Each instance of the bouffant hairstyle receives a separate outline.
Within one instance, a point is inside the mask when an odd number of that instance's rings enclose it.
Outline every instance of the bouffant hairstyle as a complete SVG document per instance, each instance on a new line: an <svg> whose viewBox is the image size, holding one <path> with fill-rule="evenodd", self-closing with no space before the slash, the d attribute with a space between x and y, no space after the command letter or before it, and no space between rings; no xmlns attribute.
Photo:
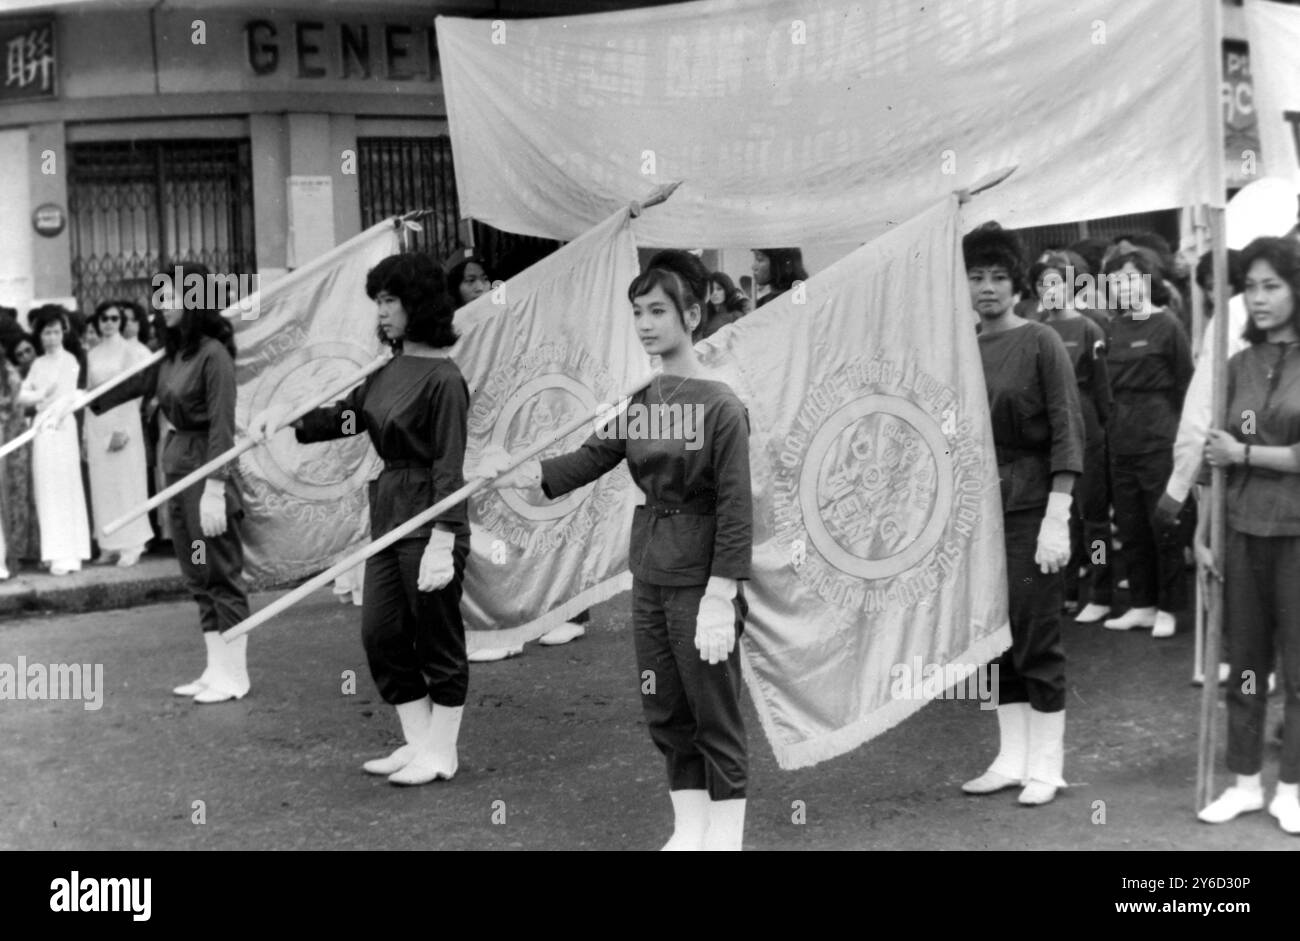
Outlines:
<svg viewBox="0 0 1300 941"><path fill-rule="evenodd" d="M47 327L54 323L58 323L64 331L64 344L67 345L68 337L72 335L72 319L68 310L57 304L46 304L33 309L29 314L29 321L31 325L31 335L37 339L36 348L39 353L43 352L43 346L40 341L41 334Z"/></svg>
<svg viewBox="0 0 1300 941"><path fill-rule="evenodd" d="M453 326L454 308L442 268L428 255L416 253L400 253L385 258L368 272L365 287L367 296L373 300L382 292L399 299L408 318L404 339L438 348L451 347L459 337ZM390 343L395 349L400 347L400 340ZM387 341L379 330L381 342Z"/></svg>
<svg viewBox="0 0 1300 941"><path fill-rule="evenodd" d="M1045 254L1029 268L1028 277L1029 284L1035 287L1042 276L1048 271L1054 270L1058 272L1063 280L1070 282L1071 274L1076 278L1080 275L1090 275L1091 271L1087 266L1087 262L1077 253L1067 250Z"/></svg>
<svg viewBox="0 0 1300 941"><path fill-rule="evenodd" d="M1015 233L1002 228L997 222L989 221L963 236L962 245L965 266L968 272L975 268L1000 267L1006 270L1012 282L1013 291L1024 297L1030 296L1031 290L1027 275L1022 243Z"/></svg>
<svg viewBox="0 0 1300 941"><path fill-rule="evenodd" d="M1163 307L1170 302L1169 290L1162 276L1162 267L1158 256L1153 250L1136 246L1131 252L1114 252L1107 258L1103 266L1102 274L1108 277L1118 273L1124 267L1131 264L1139 273L1146 278L1150 286L1150 299L1153 304ZM1109 279L1104 286L1098 285L1109 294L1110 286Z"/></svg>
<svg viewBox="0 0 1300 941"><path fill-rule="evenodd" d="M1291 325L1300 333L1300 243L1288 238L1260 237L1248 244L1241 252L1243 283L1251 268L1257 261L1263 261L1273 268L1279 277L1290 286L1292 299ZM1267 340L1267 333L1256 326L1253 319L1248 321L1243 337L1253 345Z"/></svg>
<svg viewBox="0 0 1300 941"><path fill-rule="evenodd" d="M651 291L656 287L661 287L674 302L683 328L687 328L686 312L692 305L699 306L700 320L692 334L693 339L698 339L704 322L704 305L707 298L710 275L708 269L696 255L684 250L669 249L658 252L650 260L646 270L630 283L628 291L629 303Z"/></svg>
<svg viewBox="0 0 1300 941"><path fill-rule="evenodd" d="M741 313L746 311L748 304L748 298L735 284L733 280L725 273L720 271L710 273L709 292L711 296L713 286L721 287L724 293L724 300L720 308L730 312ZM717 307L709 301L710 307Z"/></svg>
<svg viewBox="0 0 1300 941"><path fill-rule="evenodd" d="M194 262L179 262L157 272L150 283L157 284L160 278L170 282L179 274L180 282L172 284L174 303L179 301L183 310L182 316L175 327L164 327L162 331L166 352L170 356L180 353L189 355L197 351L204 336L219 341L233 359L236 354L233 325L221 314L221 310L207 306L211 273L205 264ZM199 279L200 290L194 291L194 277Z"/></svg>

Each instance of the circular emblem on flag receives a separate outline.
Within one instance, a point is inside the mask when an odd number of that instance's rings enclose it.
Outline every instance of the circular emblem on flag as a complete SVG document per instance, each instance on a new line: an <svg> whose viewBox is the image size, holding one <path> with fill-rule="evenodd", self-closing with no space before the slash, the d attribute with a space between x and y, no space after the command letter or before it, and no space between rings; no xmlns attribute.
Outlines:
<svg viewBox="0 0 1300 941"><path fill-rule="evenodd" d="M865 579L883 579L898 575L920 562L942 538L953 505L954 491L952 458L947 440L937 422L917 405L896 395L872 394L849 401L827 417L808 445L799 484L799 498L805 526L814 546L827 561L846 574Z"/></svg>
<svg viewBox="0 0 1300 941"><path fill-rule="evenodd" d="M491 433L491 442L505 448L510 454L518 454L577 418L589 414L599 404L596 395L582 383L566 375L549 373L535 377L521 385L503 404ZM524 519L540 522L563 518L579 506L593 488L593 484L578 489L555 501L547 499L537 487L526 490L504 489L497 493L509 508ZM543 459L565 453L580 445L591 432L590 423L584 423L580 428L536 456Z"/></svg>
<svg viewBox="0 0 1300 941"><path fill-rule="evenodd" d="M373 453L368 446L369 436L363 433L309 446L298 445L292 434L280 433L248 454L264 478L275 488L311 502L339 500L363 486L372 468ZM271 405L305 403L372 360L372 355L350 342L320 341L294 351L270 367L260 376L252 395L250 416ZM360 420L353 416L354 427L360 428Z"/></svg>

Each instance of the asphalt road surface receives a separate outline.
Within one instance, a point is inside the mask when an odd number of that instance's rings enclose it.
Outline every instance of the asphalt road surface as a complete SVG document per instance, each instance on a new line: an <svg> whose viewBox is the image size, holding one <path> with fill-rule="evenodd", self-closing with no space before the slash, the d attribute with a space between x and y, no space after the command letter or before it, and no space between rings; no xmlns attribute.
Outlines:
<svg viewBox="0 0 1300 941"><path fill-rule="evenodd" d="M671 817L661 760L644 731L629 631L629 596L622 595L594 609L587 637L564 647L529 646L521 658L473 667L461 738L459 773L454 780L406 790L360 772L360 764L398 745L396 713L379 699L369 677L359 639L359 611L323 592L250 636L251 695L236 703L202 707L170 695L171 686L196 677L203 661L193 604L186 602L71 616L37 616L0 623L0 662L103 664L103 707L93 711L74 701L0 700L0 849L657 849L671 832ZM1068 623L1067 776L1071 786L1047 807L1021 808L1014 789L981 799L962 795L959 784L985 769L996 749L996 719L972 702L936 701L892 731L843 757L795 773L778 770L748 699L746 705L752 761L746 849L802 849L1300 849L1265 812L1215 827L1196 822L1193 809L1199 690L1190 684L1193 639L1184 625L1176 638L1155 642L1146 631L1118 633ZM1278 745L1269 743L1264 774L1269 793L1276 776ZM1270 733L1281 713L1276 696L1270 705ZM1230 780L1219 759L1216 792ZM355 671L355 692L348 690L347 671Z"/></svg>

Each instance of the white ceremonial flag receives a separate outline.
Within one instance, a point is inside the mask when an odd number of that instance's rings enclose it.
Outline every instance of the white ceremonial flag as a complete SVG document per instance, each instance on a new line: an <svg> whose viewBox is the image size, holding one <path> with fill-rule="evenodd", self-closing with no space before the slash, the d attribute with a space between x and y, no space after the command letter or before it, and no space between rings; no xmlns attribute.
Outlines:
<svg viewBox="0 0 1300 941"><path fill-rule="evenodd" d="M572 242L457 312L455 324L462 337L451 353L471 388L466 467L473 468L483 447L490 442L516 453L601 403L614 403L629 384L650 374L650 361L636 335L626 291L640 270L629 212L624 209ZM632 510L638 494L624 464L594 483L552 502L536 490L482 490L470 500L472 551L466 570L463 607L472 648L530 641L590 606L630 587L628 555ZM577 448L595 429L587 425L541 455L545 457Z"/></svg>
<svg viewBox="0 0 1300 941"><path fill-rule="evenodd" d="M699 344L702 360L732 387L749 409L754 511L754 576L746 587L750 608L743 645L746 679L780 767L797 769L844 753L892 727L1010 645L1000 491L983 374L961 255L957 199L953 196Z"/></svg>
<svg viewBox="0 0 1300 941"><path fill-rule="evenodd" d="M236 329L237 425L245 429L251 417L271 405L301 405L373 360L380 350L375 306L365 293L366 274L382 259L401 250L397 230L391 219L376 225L240 302L257 314L252 320L234 309L227 311ZM365 482L378 474L380 463L365 434L304 448L296 443L292 432L284 432L240 456L238 477L247 515L242 529L246 574L257 583L277 584L311 575L325 568L369 538L369 519Z"/></svg>
<svg viewBox="0 0 1300 941"><path fill-rule="evenodd" d="M1279 177L1290 180L1300 189L1300 8L1261 0L1246 0L1245 10L1256 111L1259 123L1261 176Z"/></svg>
<svg viewBox="0 0 1300 941"><path fill-rule="evenodd" d="M641 246L769 246L864 242L960 188L1010 165L1020 169L981 202L989 217L1015 228L1224 201L1218 65L1222 57L1215 17L1220 0L1091 0L1082 4L1037 0L816 0L704 0L589 15L515 20L437 17L436 28L461 213L509 232L572 239L656 182L685 180L675 198L637 224Z"/></svg>

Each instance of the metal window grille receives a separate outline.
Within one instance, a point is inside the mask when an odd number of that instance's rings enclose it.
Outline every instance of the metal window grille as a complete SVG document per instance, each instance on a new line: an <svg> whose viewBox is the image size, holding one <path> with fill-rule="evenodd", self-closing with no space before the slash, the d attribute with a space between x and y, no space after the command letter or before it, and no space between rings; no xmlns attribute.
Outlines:
<svg viewBox="0 0 1300 941"><path fill-rule="evenodd" d="M358 169L362 224L366 228L386 218L421 209L432 210L432 214L419 220L424 231L409 234L409 250L428 253L440 263L462 246L458 225L460 214L455 185L453 156L448 136L430 138L371 137L358 139ZM507 233L477 222L473 223L476 251L485 258L494 278L509 278L562 244L553 240Z"/></svg>
<svg viewBox="0 0 1300 941"><path fill-rule="evenodd" d="M74 144L69 147L69 204L73 291L85 312L107 299L128 298L149 306L152 274L180 262L200 262L216 273L252 273L256 271L250 142L246 139L232 140L151 140Z"/></svg>

